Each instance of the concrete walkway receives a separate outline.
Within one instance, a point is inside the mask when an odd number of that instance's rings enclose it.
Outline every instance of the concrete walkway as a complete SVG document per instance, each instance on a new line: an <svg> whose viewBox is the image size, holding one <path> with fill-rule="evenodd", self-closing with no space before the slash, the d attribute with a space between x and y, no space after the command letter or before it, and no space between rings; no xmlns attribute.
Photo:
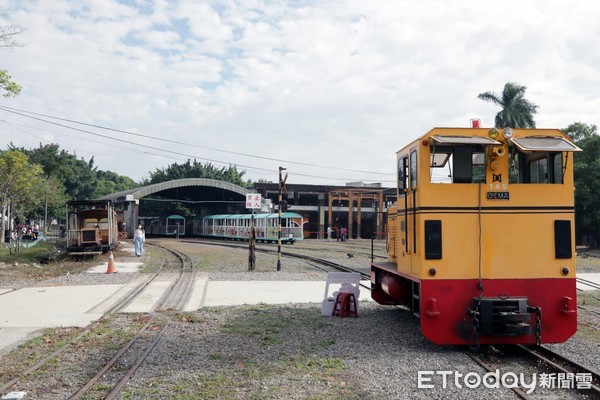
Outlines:
<svg viewBox="0 0 600 400"><path fill-rule="evenodd" d="M0 290L0 354L4 354L13 348L35 336L41 329L65 326L83 327L98 319L118 301L147 277L140 276L126 284L83 286L49 286L25 288L17 290L5 289ZM201 277L196 279L193 291L184 311L192 312L206 306L227 306L259 304L315 303L315 308L320 309L324 294L325 281L211 281ZM177 274L163 274L156 281L148 285L135 301L128 305L122 312L129 313L146 313L152 311L164 293L177 277ZM143 263L116 263L118 272L134 272ZM107 267L105 263L89 270L88 273L105 273ZM361 290L360 301L369 301L370 297L367 290ZM333 286L330 291L337 289Z"/></svg>
<svg viewBox="0 0 600 400"><path fill-rule="evenodd" d="M121 298L146 278L141 276L124 285L66 286L35 287L16 290L0 289L0 354L4 354L20 344L33 337L42 329L63 326L74 326L83 327L98 319ZM320 309L324 294L325 281L210 281L205 278L197 278L190 300L183 311L191 312L207 306L232 306L250 304L314 303L316 309ZM164 292L176 278L176 274L167 274L146 287L143 293L132 303L122 311L129 313L146 313L152 311ZM141 266L142 262L130 262L125 264L117 262L117 268L120 272L135 271ZM586 279L600 284L600 274L579 274ZM89 273L106 273L106 263L90 269ZM359 301L371 301L369 291L362 289ZM585 290L593 289L581 286ZM333 287L330 292L337 289Z"/></svg>

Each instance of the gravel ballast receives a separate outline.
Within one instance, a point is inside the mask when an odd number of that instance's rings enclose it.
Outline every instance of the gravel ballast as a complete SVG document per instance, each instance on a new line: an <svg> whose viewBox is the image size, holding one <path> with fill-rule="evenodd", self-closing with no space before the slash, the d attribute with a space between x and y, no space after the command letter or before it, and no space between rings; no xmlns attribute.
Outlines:
<svg viewBox="0 0 600 400"><path fill-rule="evenodd" d="M417 320L404 310L371 302L360 302L358 318L322 317L320 304L257 305L237 307L209 307L190 313L162 312L156 320L170 321L164 336L122 392L120 399L444 399L452 398L471 399L516 399L516 395L508 389L470 388L457 386L452 377L445 383L437 372L449 371L464 375L473 371L481 376L486 372L466 355L464 348L453 346L442 347L432 344L420 334ZM87 377L93 375L150 316L118 314L97 323L85 342L73 346L42 373L10 390L28 391L27 399L68 399ZM276 255L257 253L257 271L247 272L247 251L186 244L177 244L179 250L185 249L198 261L198 275L214 280L325 280L325 273L298 259L284 258L282 271L275 271ZM292 249L304 249L312 255L327 245L333 249L321 257L353 267L369 265L370 242L344 244L316 241ZM61 342L52 332L4 356L0 368L0 385L23 368L24 361L32 363L54 343ZM557 350L589 366L596 367L599 355L598 334L587 327L564 344L551 345ZM74 273L34 282L43 285L75 285L126 283L140 273L95 274ZM143 346L158 329L149 329L138 349L126 354L118 369L123 371L135 361ZM114 377L110 373L85 398L105 398ZM62 328L62 336L76 336L82 331L74 328ZM419 388L419 371L432 380L420 382L433 387ZM148 257L153 258L153 251L147 245ZM10 287L10 282L3 281L3 287ZM586 270L595 270L586 262Z"/></svg>

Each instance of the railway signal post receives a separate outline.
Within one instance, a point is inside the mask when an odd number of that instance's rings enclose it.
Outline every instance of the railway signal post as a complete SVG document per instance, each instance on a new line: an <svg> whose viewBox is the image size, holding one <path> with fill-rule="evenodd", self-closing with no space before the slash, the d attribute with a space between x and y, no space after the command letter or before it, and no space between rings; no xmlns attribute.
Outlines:
<svg viewBox="0 0 600 400"><path fill-rule="evenodd" d="M278 206L278 252L277 271L281 271L281 235L282 205L282 196L283 192L288 193L285 187L285 183L287 179L287 172L283 178L281 172L287 169L280 166L279 169L279 183Z"/></svg>
<svg viewBox="0 0 600 400"><path fill-rule="evenodd" d="M261 209L262 196L260 194L252 193L247 193L246 196L246 208L250 208L252 210L252 214L250 231L248 236L249 246L249 258L248 271L255 271L255 236L254 215L254 211L256 208Z"/></svg>

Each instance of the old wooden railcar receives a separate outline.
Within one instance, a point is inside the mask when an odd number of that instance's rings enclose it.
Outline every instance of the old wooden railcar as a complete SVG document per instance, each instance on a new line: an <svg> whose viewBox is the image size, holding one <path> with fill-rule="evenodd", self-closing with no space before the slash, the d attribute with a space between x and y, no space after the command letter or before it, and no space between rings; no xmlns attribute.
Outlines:
<svg viewBox="0 0 600 400"><path fill-rule="evenodd" d="M68 254L73 255L90 255L106 253L115 249L118 245L120 236L122 235L126 236L125 224L122 211L116 209L110 200L82 200L80 201L71 201L67 202L67 227L66 231L67 247Z"/></svg>

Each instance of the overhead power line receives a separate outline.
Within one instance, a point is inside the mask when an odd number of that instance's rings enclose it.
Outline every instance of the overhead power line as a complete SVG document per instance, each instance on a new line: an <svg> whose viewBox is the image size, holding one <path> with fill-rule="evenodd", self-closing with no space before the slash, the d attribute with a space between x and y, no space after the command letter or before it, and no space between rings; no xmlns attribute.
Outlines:
<svg viewBox="0 0 600 400"><path fill-rule="evenodd" d="M135 142L98 133L51 121L33 115L45 116L42 114L20 110L4 106L0 106L0 110L24 117L39 121L45 123L80 132L87 134L112 140L133 145L140 147L159 151L186 157L203 160L215 163L227 165L233 165L253 170L264 171L272 173L273 169L264 168L248 165L236 163L217 160L165 149ZM314 178L340 180L345 180L338 177L329 177L320 175L316 175L297 173L293 175ZM125 131L121 131L110 128L102 128L109 130L149 138L155 138ZM193 145L180 142L168 141L170 140L157 138L157 139L189 146ZM57 117L49 117L51 118L65 120ZM384 173L377 173L381 175L391 175ZM80 123L89 126L95 126L90 124ZM329 169L341 169L333 167ZM283 159L282 162L289 162ZM313 165L311 164L302 164L305 165Z"/></svg>
<svg viewBox="0 0 600 400"><path fill-rule="evenodd" d="M0 109L27 117L29 116L19 113L24 113L81 125L125 134L143 138L161 141L169 143L188 146L225 153L266 160L279 162L289 164L336 170L351 172L390 176L394 174L381 172L360 170L337 167L286 160L227 150L172 140L150 135L137 133L119 129L106 127L100 125L87 123L65 118L58 117L50 115L4 106L0 106ZM49 121L41 120L48 123L53 123Z"/></svg>

